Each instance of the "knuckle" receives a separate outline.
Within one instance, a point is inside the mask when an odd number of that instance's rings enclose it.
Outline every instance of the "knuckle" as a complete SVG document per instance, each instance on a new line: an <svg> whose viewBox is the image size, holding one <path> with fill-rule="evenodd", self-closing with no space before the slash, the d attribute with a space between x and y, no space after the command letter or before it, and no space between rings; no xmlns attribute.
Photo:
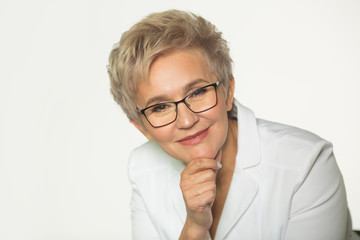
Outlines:
<svg viewBox="0 0 360 240"><path fill-rule="evenodd" d="M183 193L183 197L187 205L188 205L189 197L187 193Z"/></svg>
<svg viewBox="0 0 360 240"><path fill-rule="evenodd" d="M210 181L209 184L210 189L212 190L216 189L216 183L214 181Z"/></svg>
<svg viewBox="0 0 360 240"><path fill-rule="evenodd" d="M214 191L210 191L209 196L212 200L213 199L215 198L215 192Z"/></svg>
<svg viewBox="0 0 360 240"><path fill-rule="evenodd" d="M198 199L197 200L197 211L201 211L201 209L203 209L206 204L206 201L203 201L206 199L203 197Z"/></svg>
<svg viewBox="0 0 360 240"><path fill-rule="evenodd" d="M206 177L211 178L215 176L215 172L211 169L207 169L205 172Z"/></svg>
<svg viewBox="0 0 360 240"><path fill-rule="evenodd" d="M195 160L194 161L195 165L199 167L202 165L203 161L202 159L197 159Z"/></svg>
<svg viewBox="0 0 360 240"><path fill-rule="evenodd" d="M188 188L188 181L186 180L182 180L180 183L180 187L183 191L184 190Z"/></svg>
<svg viewBox="0 0 360 240"><path fill-rule="evenodd" d="M185 188L185 184L182 180L180 183L180 188L183 189Z"/></svg>
<svg viewBox="0 0 360 240"><path fill-rule="evenodd" d="M213 201L215 197L215 193L212 191L208 191L208 193L207 191L205 195L204 193L204 197L200 200L202 201L201 205L205 205L208 204L208 203Z"/></svg>
<svg viewBox="0 0 360 240"><path fill-rule="evenodd" d="M202 213L205 211L205 207L198 207L197 210L197 212Z"/></svg>
<svg viewBox="0 0 360 240"><path fill-rule="evenodd" d="M198 206L194 201L188 201L187 205L190 210L194 211Z"/></svg>

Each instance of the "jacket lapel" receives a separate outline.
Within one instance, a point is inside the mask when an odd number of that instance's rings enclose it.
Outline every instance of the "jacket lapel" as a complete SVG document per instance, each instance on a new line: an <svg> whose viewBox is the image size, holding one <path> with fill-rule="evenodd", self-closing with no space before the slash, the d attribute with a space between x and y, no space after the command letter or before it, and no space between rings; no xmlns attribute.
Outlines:
<svg viewBox="0 0 360 240"><path fill-rule="evenodd" d="M247 173L247 170L259 164L261 159L260 144L259 136L257 126L256 119L252 111L243 106L235 100L235 104L237 108L238 130L238 150L234 172L230 187L227 196L216 233L215 239L224 239L231 230L234 227L241 217L251 205L257 194L258 188L257 184L250 174Z"/></svg>
<svg viewBox="0 0 360 240"><path fill-rule="evenodd" d="M226 200L219 223L217 229L215 239L225 239L226 236L236 224L249 207L253 201L257 193L258 188L254 181L248 175L237 172L235 172L233 178Z"/></svg>

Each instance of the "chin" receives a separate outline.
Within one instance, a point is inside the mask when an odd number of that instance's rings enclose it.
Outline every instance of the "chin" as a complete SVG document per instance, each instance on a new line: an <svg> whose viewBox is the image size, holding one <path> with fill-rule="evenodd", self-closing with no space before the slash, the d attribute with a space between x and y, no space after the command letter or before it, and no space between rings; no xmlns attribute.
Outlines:
<svg viewBox="0 0 360 240"><path fill-rule="evenodd" d="M193 148L194 149L189 149L189 150L186 163L194 159L203 158L215 158L215 157L218 152L220 148L221 147L204 146L200 145Z"/></svg>

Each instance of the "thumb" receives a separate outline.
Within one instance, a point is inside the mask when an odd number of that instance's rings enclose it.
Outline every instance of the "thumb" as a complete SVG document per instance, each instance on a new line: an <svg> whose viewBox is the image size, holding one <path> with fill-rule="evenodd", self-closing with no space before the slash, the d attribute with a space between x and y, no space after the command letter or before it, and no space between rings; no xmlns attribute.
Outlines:
<svg viewBox="0 0 360 240"><path fill-rule="evenodd" d="M218 164L218 169L222 167L221 163L222 157L222 150L220 149L215 157L215 159L214 159Z"/></svg>

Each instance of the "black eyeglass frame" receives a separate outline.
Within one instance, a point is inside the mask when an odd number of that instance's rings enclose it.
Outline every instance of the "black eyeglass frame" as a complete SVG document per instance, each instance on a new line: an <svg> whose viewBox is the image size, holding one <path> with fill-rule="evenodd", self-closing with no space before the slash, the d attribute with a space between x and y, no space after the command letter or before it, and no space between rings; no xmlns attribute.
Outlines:
<svg viewBox="0 0 360 240"><path fill-rule="evenodd" d="M136 108L139 114L143 114L144 115L146 119L152 127L157 128L163 127L172 123L176 121L178 114L178 104L182 102L186 105L188 109L194 113L201 113L209 110L216 106L218 101L217 92L217 86L222 82L218 80L215 83L204 86L196 90L198 90L203 89L211 86L214 87L215 92L216 100L215 104L211 107L204 110L198 111L193 111L188 105L185 100L195 92L190 93L182 99L178 101L170 102L165 102L160 104L172 103L175 104L176 112L176 116L174 120L166 124L158 126L155 126L150 122L145 113L146 110L157 105L161 105L159 104L155 104L147 107L143 109L140 109Z"/></svg>

